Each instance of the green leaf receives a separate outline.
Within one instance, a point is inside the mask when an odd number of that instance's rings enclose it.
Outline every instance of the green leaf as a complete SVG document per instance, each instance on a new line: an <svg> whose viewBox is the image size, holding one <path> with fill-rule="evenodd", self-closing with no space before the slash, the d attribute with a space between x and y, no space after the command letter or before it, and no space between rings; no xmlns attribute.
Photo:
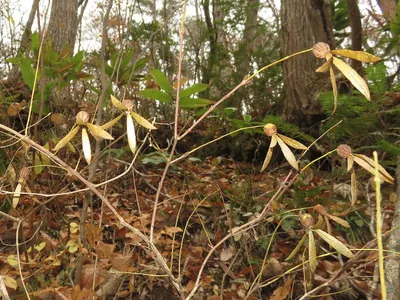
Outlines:
<svg viewBox="0 0 400 300"><path fill-rule="evenodd" d="M162 90L166 91L167 93L171 95L173 91L172 86L170 83L168 79L162 72L157 69L152 68L150 71L151 74L155 81L159 86Z"/></svg>
<svg viewBox="0 0 400 300"><path fill-rule="evenodd" d="M193 108L206 106L215 103L212 101L207 99L201 98L183 98L182 100L181 98L179 105L183 108Z"/></svg>
<svg viewBox="0 0 400 300"><path fill-rule="evenodd" d="M193 94L201 92L207 89L208 87L208 85L201 83L197 83L188 88L180 91L180 97L183 98L193 95Z"/></svg>
<svg viewBox="0 0 400 300"><path fill-rule="evenodd" d="M244 113L243 118L246 123L249 123L251 121L252 117L251 115L245 114Z"/></svg>
<svg viewBox="0 0 400 300"><path fill-rule="evenodd" d="M172 100L171 96L168 94L162 91L153 89L147 89L140 91L138 94L146 98L156 100L163 102L171 102Z"/></svg>
<svg viewBox="0 0 400 300"><path fill-rule="evenodd" d="M31 46L33 50L38 51L40 47L40 40L38 32L36 32L32 34L31 39Z"/></svg>
<svg viewBox="0 0 400 300"><path fill-rule="evenodd" d="M79 64L82 63L84 56L84 51L80 51L78 52L71 58L71 62L75 64Z"/></svg>
<svg viewBox="0 0 400 300"><path fill-rule="evenodd" d="M19 65L22 75L24 82L28 85L31 90L33 90L34 81L35 75L35 71L28 59L24 58L20 58L20 65Z"/></svg>

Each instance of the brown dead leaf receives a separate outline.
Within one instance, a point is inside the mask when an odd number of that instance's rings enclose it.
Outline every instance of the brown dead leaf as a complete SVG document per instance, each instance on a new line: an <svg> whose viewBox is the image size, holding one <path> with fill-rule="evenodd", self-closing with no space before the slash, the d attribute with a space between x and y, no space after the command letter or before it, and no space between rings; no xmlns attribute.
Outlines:
<svg viewBox="0 0 400 300"><path fill-rule="evenodd" d="M88 242L91 247L94 248L96 247L96 242L101 240L101 229L98 227L92 224L85 224L86 236Z"/></svg>
<svg viewBox="0 0 400 300"><path fill-rule="evenodd" d="M231 245L227 248L222 249L221 253L220 254L220 258L222 262L227 261L233 257L234 253L234 249Z"/></svg>
<svg viewBox="0 0 400 300"><path fill-rule="evenodd" d="M119 271L124 272L128 272L131 267L132 263L132 260L131 255L121 255L115 254L115 256L111 261L113 268L114 268Z"/></svg>
<svg viewBox="0 0 400 300"><path fill-rule="evenodd" d="M291 290L291 287L293 282L293 278L290 278L285 282L283 286L279 287L275 290L270 298L270 300L284 300L289 294Z"/></svg>
<svg viewBox="0 0 400 300"><path fill-rule="evenodd" d="M95 247L94 248L96 252L100 258L109 258L110 260L112 259L114 250L116 245L114 244L107 244L101 241L99 241L98 245Z"/></svg>
<svg viewBox="0 0 400 300"><path fill-rule="evenodd" d="M9 105L7 110L7 114L9 117L13 117L19 114L19 113L22 109L22 107L20 103L13 103Z"/></svg>

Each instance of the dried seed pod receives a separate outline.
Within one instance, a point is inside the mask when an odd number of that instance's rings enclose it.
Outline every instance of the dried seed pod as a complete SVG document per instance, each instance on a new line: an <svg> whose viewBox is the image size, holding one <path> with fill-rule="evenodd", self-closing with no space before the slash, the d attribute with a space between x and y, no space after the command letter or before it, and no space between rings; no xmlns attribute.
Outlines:
<svg viewBox="0 0 400 300"><path fill-rule="evenodd" d="M20 181L21 179L24 183L28 178L30 173L30 170L28 168L24 167L20 170L19 176L20 174Z"/></svg>
<svg viewBox="0 0 400 300"><path fill-rule="evenodd" d="M346 144L342 144L337 147L337 152L339 156L343 158L347 158L352 155L352 151L351 147Z"/></svg>
<svg viewBox="0 0 400 300"><path fill-rule="evenodd" d="M328 44L321 42L319 42L313 46L313 50L312 51L315 57L320 58L325 58L327 53L329 53L331 49L330 48Z"/></svg>
<svg viewBox="0 0 400 300"><path fill-rule="evenodd" d="M265 125L263 129L266 135L270 137L277 133L277 129L276 125L272 124L273 123L269 123Z"/></svg>
<svg viewBox="0 0 400 300"><path fill-rule="evenodd" d="M127 109L128 110L132 110L133 108L133 104L132 100L126 99L122 101L122 103Z"/></svg>
<svg viewBox="0 0 400 300"><path fill-rule="evenodd" d="M314 226L314 221L313 217L309 214L303 214L302 216L301 214L300 221L301 223L304 227L309 228L313 226Z"/></svg>
<svg viewBox="0 0 400 300"><path fill-rule="evenodd" d="M83 125L89 121L89 113L85 111L80 111L76 116L76 123L79 125Z"/></svg>

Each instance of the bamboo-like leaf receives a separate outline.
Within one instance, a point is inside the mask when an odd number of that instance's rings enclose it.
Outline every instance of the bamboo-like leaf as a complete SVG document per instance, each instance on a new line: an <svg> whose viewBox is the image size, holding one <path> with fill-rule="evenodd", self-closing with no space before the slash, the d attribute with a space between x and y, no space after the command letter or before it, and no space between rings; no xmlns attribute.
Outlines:
<svg viewBox="0 0 400 300"><path fill-rule="evenodd" d="M328 71L331 67L332 60L330 59L328 60L318 68L317 68L316 72L320 73L324 73Z"/></svg>
<svg viewBox="0 0 400 300"><path fill-rule="evenodd" d="M100 126L89 123L86 124L91 134L95 137L111 140L115 139L106 131Z"/></svg>
<svg viewBox="0 0 400 300"><path fill-rule="evenodd" d="M334 114L337 108L338 96L338 91L336 81L335 75L332 67L331 66L329 70L330 72L330 76L332 87L334 98L334 108L332 112L332 116Z"/></svg>
<svg viewBox="0 0 400 300"><path fill-rule="evenodd" d="M349 172L352 168L354 164L354 159L353 155L349 155L351 156L348 156L347 161L347 172Z"/></svg>
<svg viewBox="0 0 400 300"><path fill-rule="evenodd" d="M112 95L111 96L111 101L114 106L119 109L123 111L127 110L127 107L125 105Z"/></svg>
<svg viewBox="0 0 400 300"><path fill-rule="evenodd" d="M19 202L22 188L22 184L19 182L17 185L15 190L14 193L12 201L12 207L15 209L17 206Z"/></svg>
<svg viewBox="0 0 400 300"><path fill-rule="evenodd" d="M383 178L386 178L383 180L389 183L394 184L394 179L379 163L378 165L378 169ZM375 165L374 161L370 158L364 155L360 154L354 154L355 158L358 157L362 159L368 163L372 168L374 170ZM375 175L375 172L374 171L370 172L374 175Z"/></svg>
<svg viewBox="0 0 400 300"><path fill-rule="evenodd" d="M299 168L295 157L291 150L288 147L281 139L280 137L277 137L277 140L280 147L284 155L284 156L291 166L297 170L299 170Z"/></svg>
<svg viewBox="0 0 400 300"><path fill-rule="evenodd" d="M358 89L370 102L370 94L369 89L366 83L362 77L351 67L341 60L334 57L333 58L333 63L340 71L353 85L356 89Z"/></svg>
<svg viewBox="0 0 400 300"><path fill-rule="evenodd" d="M316 229L315 232L326 242L333 248L343 255L349 258L353 258L354 256L350 249L337 239L329 234L319 229Z"/></svg>
<svg viewBox="0 0 400 300"><path fill-rule="evenodd" d="M137 145L136 140L136 135L133 120L131 114L127 114L127 129L128 143L131 150L133 154L135 154Z"/></svg>
<svg viewBox="0 0 400 300"><path fill-rule="evenodd" d="M357 199L357 186L356 175L354 169L353 170L351 173L351 205L353 206L355 203Z"/></svg>
<svg viewBox="0 0 400 300"><path fill-rule="evenodd" d="M121 118L123 115L124 114L120 114L120 115L110 121L106 123L101 126L102 129L106 130L110 128L116 124Z"/></svg>
<svg viewBox="0 0 400 300"><path fill-rule="evenodd" d="M314 272L316 268L317 264L316 249L314 236L312 230L309 230L308 232L309 244L309 263L311 271L312 272Z"/></svg>
<svg viewBox="0 0 400 300"><path fill-rule="evenodd" d="M307 148L306 146L299 142L295 140L281 134L277 134L283 141L285 143L289 146L296 149L302 150L306 150Z"/></svg>
<svg viewBox="0 0 400 300"><path fill-rule="evenodd" d="M271 160L273 152L273 147L269 147L267 154L262 167L260 172L263 172L268 166Z"/></svg>
<svg viewBox="0 0 400 300"><path fill-rule="evenodd" d="M293 258L297 253L300 249L304 242L306 238L306 236L305 234L296 246L295 248L285 260L286 261L287 261Z"/></svg>
<svg viewBox="0 0 400 300"><path fill-rule="evenodd" d="M57 151L65 146L77 133L79 129L79 126L76 126L72 129L71 129L69 133L62 139L61 139L53 149L53 151Z"/></svg>
<svg viewBox="0 0 400 300"><path fill-rule="evenodd" d="M381 58L378 57L366 52L362 51L357 51L345 49L339 49L335 50L332 50L331 53L335 55L340 55L349 58L357 60L363 62L372 63L381 61Z"/></svg>
<svg viewBox="0 0 400 300"><path fill-rule="evenodd" d="M82 146L85 160L89 165L91 161L91 149L89 137L87 132L86 128L82 128Z"/></svg>
<svg viewBox="0 0 400 300"><path fill-rule="evenodd" d="M148 129L152 130L156 129L158 129L143 117L136 113L132 111L130 113L137 123L142 126Z"/></svg>
<svg viewBox="0 0 400 300"><path fill-rule="evenodd" d="M337 223L343 226L343 227L350 228L350 226L348 222L336 216L328 214L327 216L332 220Z"/></svg>

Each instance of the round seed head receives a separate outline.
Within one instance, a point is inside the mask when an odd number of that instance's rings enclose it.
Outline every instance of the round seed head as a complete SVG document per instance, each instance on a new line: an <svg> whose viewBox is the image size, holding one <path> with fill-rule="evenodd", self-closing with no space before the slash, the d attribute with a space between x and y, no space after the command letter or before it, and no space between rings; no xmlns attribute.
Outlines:
<svg viewBox="0 0 400 300"><path fill-rule="evenodd" d="M132 100L126 99L125 98L122 102L122 103L127 109L128 110L132 110L133 108L133 104Z"/></svg>
<svg viewBox="0 0 400 300"><path fill-rule="evenodd" d="M347 158L352 155L352 151L351 147L346 144L342 144L337 147L337 152L339 156L343 158Z"/></svg>
<svg viewBox="0 0 400 300"><path fill-rule="evenodd" d="M327 53L331 52L330 51L330 48L328 44L322 42L318 42L320 43L315 44L312 51L315 57L320 58L325 58Z"/></svg>
<svg viewBox="0 0 400 300"><path fill-rule="evenodd" d="M277 133L277 129L276 125L272 124L273 123L269 123L265 125L263 129L266 135L270 137Z"/></svg>
<svg viewBox="0 0 400 300"><path fill-rule="evenodd" d="M313 217L309 214L303 214L302 216L301 214L300 221L301 223L304 227L309 228L313 226L314 226L314 221Z"/></svg>
<svg viewBox="0 0 400 300"><path fill-rule="evenodd" d="M83 125L89 121L89 113L85 111L80 111L76 116L76 123L79 125Z"/></svg>

